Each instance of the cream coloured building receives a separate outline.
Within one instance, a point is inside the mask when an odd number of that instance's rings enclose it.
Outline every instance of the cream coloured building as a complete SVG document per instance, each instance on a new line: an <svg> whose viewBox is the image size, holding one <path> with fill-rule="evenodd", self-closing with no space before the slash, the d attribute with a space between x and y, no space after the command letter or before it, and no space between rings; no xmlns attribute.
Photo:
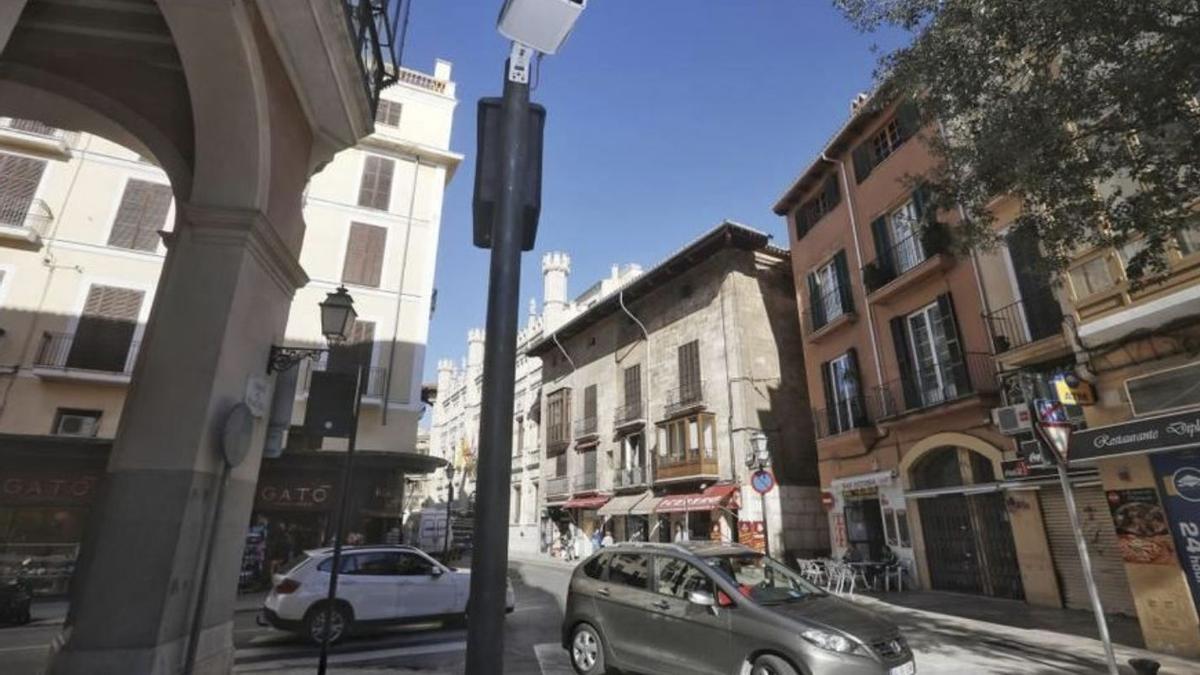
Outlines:
<svg viewBox="0 0 1200 675"><path fill-rule="evenodd" d="M117 428L172 237L176 207L166 172L136 153L96 135L66 132L34 122L0 117L0 467L0 474L21 492L42 491L50 481L78 482L82 494L60 500L7 494L0 505L0 559L17 543L55 545L37 550L70 562ZM358 447L364 450L414 452L423 408L420 382L427 338L444 190L463 157L448 148L456 101L450 63L438 60L431 75L401 68L400 82L382 92L374 131L355 147L339 153L311 179L302 199L306 230L299 260L310 281L296 291L282 344L324 348L317 303L341 284L354 298L358 319L353 338L370 366L360 421ZM342 450L343 441L306 438L302 431L310 372L328 365L326 360L300 363L289 450ZM61 477L5 459L9 450L28 455L31 442L70 455ZM297 473L269 479L265 463L254 510L261 511L264 493L282 494ZM199 386L207 375L179 362L178 386ZM310 510L328 503L296 503L282 506ZM44 522L49 531L16 531ZM251 325L258 318L247 313L235 321ZM264 374L268 354L260 354Z"/></svg>

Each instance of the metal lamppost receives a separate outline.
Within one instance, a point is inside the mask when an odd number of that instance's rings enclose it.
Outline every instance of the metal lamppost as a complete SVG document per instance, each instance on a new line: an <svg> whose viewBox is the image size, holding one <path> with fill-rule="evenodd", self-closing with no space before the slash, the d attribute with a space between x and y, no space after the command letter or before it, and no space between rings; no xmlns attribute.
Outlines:
<svg viewBox="0 0 1200 675"><path fill-rule="evenodd" d="M768 444L768 437L761 431L756 431L751 434L749 441L751 453L746 458L747 467L755 472L751 478L752 487L760 494L763 526L764 532L764 546L766 555L770 556L769 530L767 514L767 507L766 494L774 485L774 479L768 470L771 461Z"/></svg>
<svg viewBox="0 0 1200 675"><path fill-rule="evenodd" d="M452 508L454 496L453 486L454 470L453 464L446 465L447 489L447 496L446 517L444 547L444 558L449 565L449 556L451 548L452 526L451 528L452 514Z"/></svg>

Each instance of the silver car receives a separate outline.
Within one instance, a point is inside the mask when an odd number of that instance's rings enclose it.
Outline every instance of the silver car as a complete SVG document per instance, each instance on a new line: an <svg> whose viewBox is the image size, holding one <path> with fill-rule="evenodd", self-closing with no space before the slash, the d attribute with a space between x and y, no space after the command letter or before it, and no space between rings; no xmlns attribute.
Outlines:
<svg viewBox="0 0 1200 675"><path fill-rule="evenodd" d="M561 641L579 675L599 675L616 669L648 674L775 675L911 675L916 672L912 653L895 625L858 606L827 593L778 562L741 545L697 542L677 544L624 544L602 549L577 567L570 582Z"/></svg>

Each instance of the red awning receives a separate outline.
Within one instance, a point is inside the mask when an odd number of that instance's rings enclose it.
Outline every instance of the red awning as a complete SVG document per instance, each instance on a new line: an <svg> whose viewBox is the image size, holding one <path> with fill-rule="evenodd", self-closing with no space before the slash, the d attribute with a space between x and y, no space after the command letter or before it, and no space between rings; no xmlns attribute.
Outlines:
<svg viewBox="0 0 1200 675"><path fill-rule="evenodd" d="M611 497L602 495L600 496L579 497L568 500L562 507L569 509L597 509L604 505L609 501Z"/></svg>
<svg viewBox="0 0 1200 675"><path fill-rule="evenodd" d="M700 493L666 496L660 501L656 509L656 513L672 513L710 511L724 506L732 496L738 494L739 486L735 484L725 484L710 487Z"/></svg>

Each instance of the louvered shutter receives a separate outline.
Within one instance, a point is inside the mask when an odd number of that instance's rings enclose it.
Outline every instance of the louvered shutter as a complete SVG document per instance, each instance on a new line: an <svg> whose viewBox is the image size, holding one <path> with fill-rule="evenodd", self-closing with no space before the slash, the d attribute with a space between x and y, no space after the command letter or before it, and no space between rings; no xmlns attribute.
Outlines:
<svg viewBox="0 0 1200 675"><path fill-rule="evenodd" d="M837 402L834 392L831 371L831 362L827 361L821 363L820 367L821 371L823 391L825 404L825 420L817 420L818 424L824 423L826 427L827 435L832 435L840 432L837 416Z"/></svg>
<svg viewBox="0 0 1200 675"><path fill-rule="evenodd" d="M597 385L588 385L584 391L584 411L583 416L587 419L595 419L597 415Z"/></svg>
<svg viewBox="0 0 1200 675"><path fill-rule="evenodd" d="M938 296L937 303L941 332L945 340L945 346L951 362L945 365L959 393L970 391L970 384L961 335L954 310L951 295L947 293Z"/></svg>
<svg viewBox="0 0 1200 675"><path fill-rule="evenodd" d="M46 161L0 153L0 224L23 228L46 165Z"/></svg>
<svg viewBox="0 0 1200 675"><path fill-rule="evenodd" d="M1136 610L1104 490L1098 486L1083 487L1075 485L1074 494L1102 605L1106 612L1117 612L1130 616L1136 616ZM1064 604L1067 608L1087 610L1091 607L1074 533L1061 489L1056 485L1046 485L1038 491L1046 534Z"/></svg>
<svg viewBox="0 0 1200 675"><path fill-rule="evenodd" d="M837 253L834 258L834 268L837 280L839 293L839 298L843 313L854 312L854 306L846 253L843 249Z"/></svg>
<svg viewBox="0 0 1200 675"><path fill-rule="evenodd" d="M380 286L382 267L386 243L387 230L383 227L356 222L351 224L344 264L342 282L375 287Z"/></svg>
<svg viewBox="0 0 1200 675"><path fill-rule="evenodd" d="M852 153L852 159L857 183L862 183L874 168L874 161L872 151L870 145L870 140L861 144L854 149Z"/></svg>
<svg viewBox="0 0 1200 675"><path fill-rule="evenodd" d="M920 115L918 107L911 101L905 101L898 108L896 114L897 127L900 135L900 139L897 145L912 137L919 131L920 125Z"/></svg>
<svg viewBox="0 0 1200 675"><path fill-rule="evenodd" d="M157 250L159 238L158 231L164 227L171 202L171 191L169 186L133 179L127 182L108 240L108 245L128 249L151 252Z"/></svg>
<svg viewBox="0 0 1200 675"><path fill-rule="evenodd" d="M818 330L826 324L824 308L820 295L820 289L816 279L815 272L810 272L807 276L807 280L809 295L809 311L812 324L812 330Z"/></svg>
<svg viewBox="0 0 1200 675"><path fill-rule="evenodd" d="M393 177L394 160L376 156L368 156L364 163L364 172L360 188L359 205L382 210L387 210L390 205L390 196Z"/></svg>
<svg viewBox="0 0 1200 675"><path fill-rule="evenodd" d="M831 173L826 179L823 187L826 213L833 210L840 202L840 193L838 177L836 173Z"/></svg>
<svg viewBox="0 0 1200 675"><path fill-rule="evenodd" d="M680 401L684 402L697 400L700 396L701 380L700 365L698 347L698 341L693 341L678 347L678 359L680 394Z"/></svg>
<svg viewBox="0 0 1200 675"><path fill-rule="evenodd" d="M625 369L624 374L624 384L625 404L627 408L640 405L641 399L640 364Z"/></svg>
<svg viewBox="0 0 1200 675"><path fill-rule="evenodd" d="M885 412L893 414L921 406L921 397L916 374L909 347L906 322L906 317L894 317L890 322L894 348L901 376L902 401L888 401L887 404L893 407ZM900 408L895 408L898 403Z"/></svg>
<svg viewBox="0 0 1200 675"><path fill-rule="evenodd" d="M866 422L866 408L860 368L856 349L853 347L847 350L848 370L848 376L853 378L854 386L854 396L852 399L852 407L854 415L854 423L855 427L865 426Z"/></svg>
<svg viewBox="0 0 1200 675"><path fill-rule="evenodd" d="M889 230L886 216L880 216L871 222L871 230L876 253L875 262L880 269L890 275L893 269L891 262L891 235Z"/></svg>
<svg viewBox="0 0 1200 675"><path fill-rule="evenodd" d="M138 290L98 285L90 287L83 312L79 319L66 362L67 367L120 373L125 371L144 293Z"/></svg>

